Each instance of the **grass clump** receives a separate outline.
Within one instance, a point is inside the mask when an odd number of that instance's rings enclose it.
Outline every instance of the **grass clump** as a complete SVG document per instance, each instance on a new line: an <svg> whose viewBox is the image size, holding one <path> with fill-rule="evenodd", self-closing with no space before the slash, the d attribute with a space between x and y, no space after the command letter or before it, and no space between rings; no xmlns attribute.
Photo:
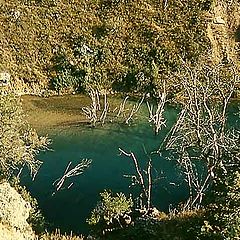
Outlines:
<svg viewBox="0 0 240 240"><path fill-rule="evenodd" d="M53 233L46 233L38 238L40 239L38 240L82 240L85 239L81 236L77 236L72 234L72 233L68 235L69 234L61 234L60 230L56 229L57 230Z"/></svg>

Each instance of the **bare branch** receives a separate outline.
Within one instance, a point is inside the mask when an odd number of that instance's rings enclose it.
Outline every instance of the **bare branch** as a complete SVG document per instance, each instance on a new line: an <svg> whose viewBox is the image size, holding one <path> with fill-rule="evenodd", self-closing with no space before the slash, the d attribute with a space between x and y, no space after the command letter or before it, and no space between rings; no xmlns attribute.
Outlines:
<svg viewBox="0 0 240 240"><path fill-rule="evenodd" d="M147 102L147 104L149 115L149 122L153 124L154 128L155 135L156 133L157 135L162 128L162 126L165 126L165 121L166 123L164 116L163 118L163 114L165 109L166 100L166 96L165 87L163 93L159 93L159 98L155 111L154 110L154 106L149 104L149 102Z"/></svg>
<svg viewBox="0 0 240 240"><path fill-rule="evenodd" d="M150 209L152 204L152 186L154 181L152 178L152 160L150 156L148 156L147 169L146 173L147 177L144 177L144 173L145 171L140 169L137 158L136 157L134 153L130 152L129 153L120 148L119 147L120 155L122 154L126 156L131 158L134 164L136 172L136 175L131 176L127 175L126 177L131 177L132 181L134 181L134 184L131 185L139 184L142 190L142 194L141 192L139 196L140 205L146 209L146 212L147 214ZM144 150L147 156L148 155L146 152L146 151L144 148Z"/></svg>
<svg viewBox="0 0 240 240"><path fill-rule="evenodd" d="M70 167L72 163L71 160L68 164L64 172L63 176L55 180L53 184L56 188L56 191L59 191L62 187L67 179L72 177L77 176L81 174L89 167L92 162L92 160L90 159L82 159L76 166L71 169L70 168ZM72 182L68 188L70 188L73 184Z"/></svg>

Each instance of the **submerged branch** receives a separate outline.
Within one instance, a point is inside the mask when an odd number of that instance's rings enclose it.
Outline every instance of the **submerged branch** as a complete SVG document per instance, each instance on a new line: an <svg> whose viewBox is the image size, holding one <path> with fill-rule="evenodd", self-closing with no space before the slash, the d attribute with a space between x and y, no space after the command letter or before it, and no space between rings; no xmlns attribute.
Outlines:
<svg viewBox="0 0 240 240"><path fill-rule="evenodd" d="M82 159L80 163L79 163L74 167L71 170L70 167L72 163L71 160L68 164L64 172L63 176L59 178L54 181L53 186L57 187L56 188L56 191L59 191L62 187L66 180L68 178L80 175L81 174L89 167L92 162L92 160L90 159ZM74 184L72 183L69 185L71 186ZM70 188L69 186L68 188ZM53 194L55 194L54 192Z"/></svg>

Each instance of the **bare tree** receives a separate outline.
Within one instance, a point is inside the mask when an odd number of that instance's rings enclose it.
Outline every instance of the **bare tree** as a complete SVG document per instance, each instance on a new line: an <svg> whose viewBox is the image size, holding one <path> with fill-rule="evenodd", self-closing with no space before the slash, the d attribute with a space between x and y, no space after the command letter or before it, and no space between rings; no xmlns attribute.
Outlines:
<svg viewBox="0 0 240 240"><path fill-rule="evenodd" d="M99 115L100 110L101 112L100 96L99 91L91 88L89 92L89 95L91 99L91 105L86 107L83 107L82 110L87 118L88 118L93 127L95 127L97 122L101 120L99 119L101 118L102 122L103 121L105 120L104 116L106 115L107 108L108 102L107 104L107 99L105 96L105 105L104 110L101 114L100 113L101 117Z"/></svg>
<svg viewBox="0 0 240 240"><path fill-rule="evenodd" d="M162 94L160 91L158 94L157 100L158 100L156 105L154 107L154 104L150 104L147 100L147 104L149 115L149 121L154 127L154 131L156 135L157 135L162 128L163 127L165 126L165 122L166 122L163 115L165 108L165 107L167 100L167 96L165 87L165 83L164 82L163 90Z"/></svg>
<svg viewBox="0 0 240 240"><path fill-rule="evenodd" d="M169 151L173 151L176 159L182 171L189 189L189 198L185 205L184 209L200 208L203 197L215 177L217 177L218 172L227 172L227 166L236 160L239 150L239 133L238 133L227 128L227 109L236 86L239 82L239 78L236 69L232 66L219 65L214 68L203 66L195 69L191 68L185 63L182 72L178 74L178 78L182 83L183 87L182 98L182 108L177 121L159 149L159 153L164 148Z"/></svg>
<svg viewBox="0 0 240 240"><path fill-rule="evenodd" d="M189 197L184 205L183 210L188 210L201 207L203 199L207 191L215 179L219 178L224 174L231 170L233 165L238 166L240 158L239 154L240 150L240 137L239 130L235 130L228 127L228 108L235 90L240 83L237 68L233 65L225 65L221 64L214 67L205 66L191 67L183 62L182 70L176 76L182 87L181 110L178 115L177 120L160 144L159 149L155 152L161 155L165 152L176 162L180 169L189 190ZM134 164L136 172L134 178L141 188L147 209L150 209L151 201L152 175L152 162L149 158L147 174L148 178L145 177L143 171L141 170L137 159L133 153L119 149L121 153L131 158ZM156 107L147 103L149 114L149 120L155 127L155 134L159 133L165 125L164 113L166 100L166 91L159 95L159 100Z"/></svg>
<svg viewBox="0 0 240 240"><path fill-rule="evenodd" d="M128 126L130 122L133 118L138 112L144 100L145 96L141 96L143 97L138 102L134 104L129 112L127 118L126 116L125 122Z"/></svg>
<svg viewBox="0 0 240 240"><path fill-rule="evenodd" d="M146 209L146 214L151 209L152 205L152 186L153 182L152 175L152 161L151 156L148 156L147 166L146 171L142 170L139 165L139 163L134 153L132 152L127 152L120 148L119 147L120 155L122 155L122 154L128 157L133 161L136 173L136 175L131 176L131 177L134 182L134 184L138 184L141 188L141 192L140 196L142 197L141 201L143 205L139 207L144 208Z"/></svg>
<svg viewBox="0 0 240 240"><path fill-rule="evenodd" d="M125 97L123 101L116 107L111 110L108 100L107 92L105 90L103 94L101 94L98 90L90 88L89 95L91 99L91 103L90 106L83 107L82 110L85 115L89 120L93 127L95 127L97 123L101 123L101 125L102 125L107 122L123 122L128 125L129 125L131 121L132 121L139 111L140 108L144 100L145 96L142 96L142 97L139 101L134 104L133 104L131 108L126 107L128 98L130 97ZM103 100L101 102L101 96L103 96Z"/></svg>

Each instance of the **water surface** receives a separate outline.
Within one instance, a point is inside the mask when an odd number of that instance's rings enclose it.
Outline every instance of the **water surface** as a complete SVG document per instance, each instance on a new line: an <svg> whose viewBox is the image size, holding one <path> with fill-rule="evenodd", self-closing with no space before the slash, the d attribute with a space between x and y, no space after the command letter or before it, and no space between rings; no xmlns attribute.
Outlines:
<svg viewBox="0 0 240 240"><path fill-rule="evenodd" d="M167 122L167 126L161 135L155 136L152 129L147 120L147 115L146 108L142 108L139 116L130 127L123 124L108 124L94 128L79 123L79 119L83 119L82 116L77 116L79 106L74 105L75 110L69 112L65 109L64 114L60 106L56 112L53 107L47 105L47 100L44 104L38 99L34 99L35 102L28 103L34 110L32 112L28 110L31 118L44 111L43 117L37 124L33 121L41 135L47 134L52 140L51 150L40 154L38 158L44 162L34 182L25 171L22 176L22 183L25 184L32 194L38 201L44 215L51 224L52 228L59 228L63 231L69 232L72 230L76 233L86 233L89 229L86 223L86 219L99 200L99 193L107 189L111 189L114 193L119 192L123 192L127 195L132 194L135 198L138 194L138 188L129 188L131 181L123 175L128 175L135 174L135 170L131 159L119 155L119 146L125 150L134 152L139 161L141 168L146 169L147 158L146 154L158 149L161 140L165 134L176 120L177 111L175 106L168 106L165 115ZM186 199L187 195L187 191L174 162L166 160L158 155L153 155L153 159L154 171L153 169L154 176L159 178L153 189L153 204L161 210L166 211L171 204L176 204ZM61 190L53 194L56 190L52 183L61 176L70 160L74 165L84 158L92 159L92 164L82 175L68 179ZM230 108L230 124L239 120L239 116L234 114L236 107ZM57 125L45 123L48 116L59 117ZM52 100L59 104L59 98ZM70 121L72 113L75 121ZM60 122L67 119L67 124ZM72 187L68 189L69 184L73 183ZM65 102L63 97L60 102ZM36 106L38 106L38 111L35 111ZM42 120L45 124L40 124Z"/></svg>
<svg viewBox="0 0 240 240"><path fill-rule="evenodd" d="M147 120L146 109L142 109L140 116L130 127L124 124L107 124L102 127L91 128L85 125L79 124L60 126L40 130L41 134L47 134L52 140L51 150L40 154L38 158L44 162L39 172L34 181L32 181L26 172L22 177L22 183L26 185L33 195L38 201L43 212L47 219L52 225L53 228L59 227L64 231L85 232L89 231L86 222L86 218L90 216L90 212L96 205L99 198L99 193L106 189L111 189L114 193L119 192L125 192L128 196L131 192L135 198L138 194L138 188L128 188L131 182L129 178L123 176L135 174L135 170L131 159L124 156L119 156L119 146L125 150L134 152L140 163L142 168L146 168L147 158L146 153L156 150L159 146L160 141L163 136L155 136L152 129ZM169 206L186 198L186 190L169 184L177 180L177 171L174 163L166 160L157 155L153 157L154 167L154 176L159 177L158 184L153 188L154 203L160 210L167 210ZM53 194L56 190L52 183L62 175L69 161L72 161L74 165L84 158L92 159L92 164L82 175L69 179L61 190ZM176 115L176 109L173 107L168 107L166 114L168 128L175 121ZM70 183L74 183L69 190L68 187Z"/></svg>

